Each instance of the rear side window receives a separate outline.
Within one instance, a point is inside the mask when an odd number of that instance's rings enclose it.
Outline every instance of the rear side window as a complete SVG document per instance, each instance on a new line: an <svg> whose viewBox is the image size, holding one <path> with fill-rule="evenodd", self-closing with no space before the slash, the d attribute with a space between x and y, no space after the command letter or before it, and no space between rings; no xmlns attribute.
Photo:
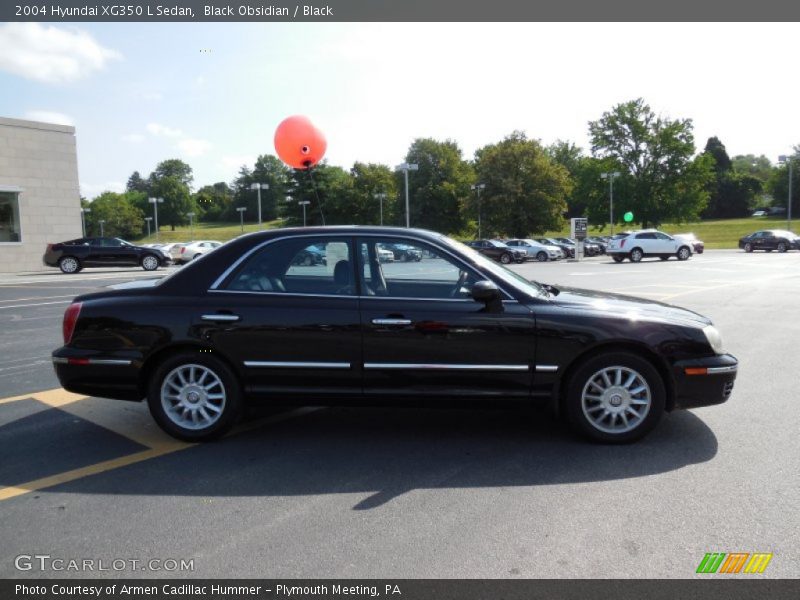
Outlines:
<svg viewBox="0 0 800 600"><path fill-rule="evenodd" d="M355 295L355 267L351 259L350 239L341 237L299 238L281 240L267 245L249 257L223 288L232 291L326 295Z"/></svg>

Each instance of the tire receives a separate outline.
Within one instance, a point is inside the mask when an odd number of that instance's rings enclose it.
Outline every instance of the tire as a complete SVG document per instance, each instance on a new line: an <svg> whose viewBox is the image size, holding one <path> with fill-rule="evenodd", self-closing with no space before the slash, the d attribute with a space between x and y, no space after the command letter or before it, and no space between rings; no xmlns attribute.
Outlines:
<svg viewBox="0 0 800 600"><path fill-rule="evenodd" d="M631 262L637 263L641 261L643 257L643 251L639 248L635 248L630 251L629 258Z"/></svg>
<svg viewBox="0 0 800 600"><path fill-rule="evenodd" d="M70 256L59 258L58 265L61 271L66 274L74 274L79 272L82 268L80 262L77 258Z"/></svg>
<svg viewBox="0 0 800 600"><path fill-rule="evenodd" d="M546 252L542 251L541 251L537 253L536 258L539 262L545 262L548 260L548 256Z"/></svg>
<svg viewBox="0 0 800 600"><path fill-rule="evenodd" d="M500 256L500 261L501 263L506 265L511 263L512 262L512 258L510 254L506 253L505 253Z"/></svg>
<svg viewBox="0 0 800 600"><path fill-rule="evenodd" d="M624 257L619 255L614 254L613 256L612 254L612 260L616 263L621 263L624 261Z"/></svg>
<svg viewBox="0 0 800 600"><path fill-rule="evenodd" d="M210 441L223 435L237 422L242 412L243 400L240 384L235 375L226 364L212 355L205 355L198 352L186 352L170 356L160 364L149 379L147 390L147 401L151 414L158 425L168 434L180 440L191 442Z"/></svg>
<svg viewBox="0 0 800 600"><path fill-rule="evenodd" d="M649 361L629 352L615 351L594 356L582 363L572 375L566 386L565 413L572 427L581 434L597 442L617 444L629 443L640 439L655 427L665 410L666 392L661 375ZM604 374L608 377L608 386Z"/></svg>
<svg viewBox="0 0 800 600"><path fill-rule="evenodd" d="M688 260L691 256L691 251L687 246L682 246L677 251L676 255L679 261L684 261Z"/></svg>
<svg viewBox="0 0 800 600"><path fill-rule="evenodd" d="M784 242L780 242L777 247L777 251L780 253L785 253L788 249L788 245Z"/></svg>
<svg viewBox="0 0 800 600"><path fill-rule="evenodd" d="M749 253L753 251L753 249L752 244L748 242L747 244L746 242L743 248L745 252Z"/></svg>
<svg viewBox="0 0 800 600"><path fill-rule="evenodd" d="M159 259L155 256L151 254L146 254L142 259L141 264L142 268L146 271L154 271L158 269L160 265Z"/></svg>

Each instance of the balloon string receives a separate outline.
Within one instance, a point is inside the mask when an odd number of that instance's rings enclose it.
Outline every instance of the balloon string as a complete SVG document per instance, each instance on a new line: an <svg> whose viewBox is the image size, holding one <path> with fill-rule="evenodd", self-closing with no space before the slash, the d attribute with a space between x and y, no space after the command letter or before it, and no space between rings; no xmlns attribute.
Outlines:
<svg viewBox="0 0 800 600"><path fill-rule="evenodd" d="M312 173L312 167L308 165L307 169L308 176L311 182L317 201L319 211L323 226L327 225L326 224L324 214L321 201L316 184L313 178Z"/></svg>

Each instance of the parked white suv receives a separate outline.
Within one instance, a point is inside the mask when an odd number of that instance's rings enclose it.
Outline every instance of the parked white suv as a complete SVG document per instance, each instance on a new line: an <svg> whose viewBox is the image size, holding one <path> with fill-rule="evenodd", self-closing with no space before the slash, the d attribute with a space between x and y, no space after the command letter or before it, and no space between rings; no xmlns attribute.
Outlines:
<svg viewBox="0 0 800 600"><path fill-rule="evenodd" d="M626 235L619 235L612 238L607 249L607 254L611 256L614 261L620 263L627 257L632 262L639 262L644 257L656 256L663 260L668 260L672 255L683 261L691 257L692 253L691 244L654 229L631 232Z"/></svg>

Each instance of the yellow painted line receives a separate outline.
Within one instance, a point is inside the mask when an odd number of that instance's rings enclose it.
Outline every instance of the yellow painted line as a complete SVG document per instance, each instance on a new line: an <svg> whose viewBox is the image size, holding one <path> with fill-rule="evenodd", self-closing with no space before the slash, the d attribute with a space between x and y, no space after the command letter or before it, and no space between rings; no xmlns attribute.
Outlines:
<svg viewBox="0 0 800 600"><path fill-rule="evenodd" d="M86 477L116 469L161 456L193 446L194 444L181 444L170 447L150 449L118 458L105 461L32 481L14 486L0 488L0 501L7 500L31 492L73 481Z"/></svg>
<svg viewBox="0 0 800 600"><path fill-rule="evenodd" d="M59 408L73 403L82 400L89 398L89 396L82 395L69 392L60 387L55 389L32 393L30 396L35 399L54 408Z"/></svg>
<svg viewBox="0 0 800 600"><path fill-rule="evenodd" d="M0 405L26 399L32 399L32 394L23 394L23 395L4 398L0 400Z"/></svg>

